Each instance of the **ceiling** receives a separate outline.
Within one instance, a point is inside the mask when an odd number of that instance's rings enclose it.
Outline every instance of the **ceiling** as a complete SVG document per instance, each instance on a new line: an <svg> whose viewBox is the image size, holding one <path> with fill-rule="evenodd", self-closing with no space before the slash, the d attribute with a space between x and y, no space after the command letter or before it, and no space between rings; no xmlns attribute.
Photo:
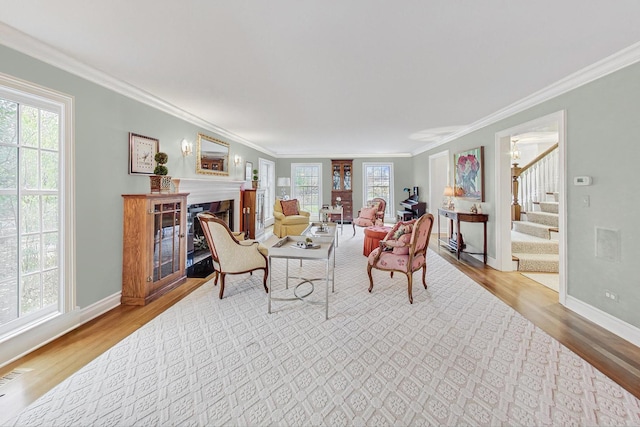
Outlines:
<svg viewBox="0 0 640 427"><path fill-rule="evenodd" d="M224 133L278 157L401 156L422 152L450 135L578 71L640 41L640 3L636 0L481 0L401 0L346 0L339 2L320 0L221 1L117 0L0 0L0 22L5 23L4 34L15 29L47 45L50 57L67 58L79 75L93 69L185 113Z"/></svg>

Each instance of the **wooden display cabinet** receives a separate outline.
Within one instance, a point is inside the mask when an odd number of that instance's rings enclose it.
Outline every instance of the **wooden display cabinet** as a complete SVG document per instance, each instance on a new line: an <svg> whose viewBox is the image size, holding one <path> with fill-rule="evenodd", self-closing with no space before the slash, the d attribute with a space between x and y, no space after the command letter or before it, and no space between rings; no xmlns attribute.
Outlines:
<svg viewBox="0 0 640 427"><path fill-rule="evenodd" d="M246 189L242 191L241 206L241 225L240 230L245 232L246 239L259 239L264 235L265 219L265 189Z"/></svg>
<svg viewBox="0 0 640 427"><path fill-rule="evenodd" d="M351 222L353 219L352 192L353 164L353 160L349 159L342 159L338 160L332 160L332 181L331 204L336 205L336 199L340 196L343 208L343 217L345 222ZM339 215L331 215L332 221L339 221Z"/></svg>
<svg viewBox="0 0 640 427"><path fill-rule="evenodd" d="M174 193L170 194L140 194L124 195L123 262L122 290L121 303L127 305L144 305L178 286L186 281L186 225L187 193Z"/></svg>

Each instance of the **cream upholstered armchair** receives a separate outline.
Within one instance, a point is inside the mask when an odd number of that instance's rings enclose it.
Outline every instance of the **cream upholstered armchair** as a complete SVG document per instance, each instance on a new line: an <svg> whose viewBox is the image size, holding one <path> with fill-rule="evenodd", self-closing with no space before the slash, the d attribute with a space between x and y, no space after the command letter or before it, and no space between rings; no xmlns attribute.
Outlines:
<svg viewBox="0 0 640 427"><path fill-rule="evenodd" d="M375 249L369 254L367 270L370 282L369 293L373 288L372 268L390 272L392 278L395 271L404 273L407 277L409 302L413 303L412 290L412 283L413 273L422 269L422 283L426 290L427 286L425 279L427 266L426 261L428 246L434 219L432 214L427 213L416 219L410 221L397 223L380 243L379 247Z"/></svg>
<svg viewBox="0 0 640 427"><path fill-rule="evenodd" d="M300 210L298 201L297 199L287 200L276 198L274 205L274 222L273 233L278 237L283 237L287 235L299 235L306 229L310 222L310 212Z"/></svg>
<svg viewBox="0 0 640 427"><path fill-rule="evenodd" d="M256 270L264 270L263 286L268 293L267 283L268 271L267 248L253 240L237 240L233 233L229 228L226 223L209 212L205 212L197 215L211 253L215 276L213 285L217 285L219 277L220 283L219 299L223 298L226 274L234 274L251 273Z"/></svg>
<svg viewBox="0 0 640 427"><path fill-rule="evenodd" d="M381 226L384 222L384 214L386 207L386 201L381 198L375 198L367 202L367 206L362 208L358 212L357 217L353 221L353 234L355 237L355 226L366 227L376 225L378 222Z"/></svg>

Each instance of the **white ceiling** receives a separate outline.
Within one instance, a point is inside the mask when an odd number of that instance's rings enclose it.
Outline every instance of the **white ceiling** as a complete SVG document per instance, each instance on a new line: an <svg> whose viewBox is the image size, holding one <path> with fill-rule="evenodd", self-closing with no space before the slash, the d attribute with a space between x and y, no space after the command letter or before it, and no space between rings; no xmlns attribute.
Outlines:
<svg viewBox="0 0 640 427"><path fill-rule="evenodd" d="M640 41L640 2L636 0L400 0L345 0L338 2L323 0L215 1L125 0L0 0L0 21L83 64L137 88L234 135L280 157L394 156L420 152L450 133L470 125L598 61Z"/></svg>

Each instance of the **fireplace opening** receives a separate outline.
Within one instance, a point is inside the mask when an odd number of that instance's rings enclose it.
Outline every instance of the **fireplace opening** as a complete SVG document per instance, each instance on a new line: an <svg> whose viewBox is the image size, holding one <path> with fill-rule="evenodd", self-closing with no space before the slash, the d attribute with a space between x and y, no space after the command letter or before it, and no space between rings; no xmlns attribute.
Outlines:
<svg viewBox="0 0 640 427"><path fill-rule="evenodd" d="M211 254L201 227L200 222L197 218L197 214L203 212L211 212L224 221L232 231L234 229L233 218L233 210L234 200L224 200L195 204L187 205L187 224L188 228L187 241L187 258L186 262L187 272L187 277L204 278L214 272L213 268Z"/></svg>

